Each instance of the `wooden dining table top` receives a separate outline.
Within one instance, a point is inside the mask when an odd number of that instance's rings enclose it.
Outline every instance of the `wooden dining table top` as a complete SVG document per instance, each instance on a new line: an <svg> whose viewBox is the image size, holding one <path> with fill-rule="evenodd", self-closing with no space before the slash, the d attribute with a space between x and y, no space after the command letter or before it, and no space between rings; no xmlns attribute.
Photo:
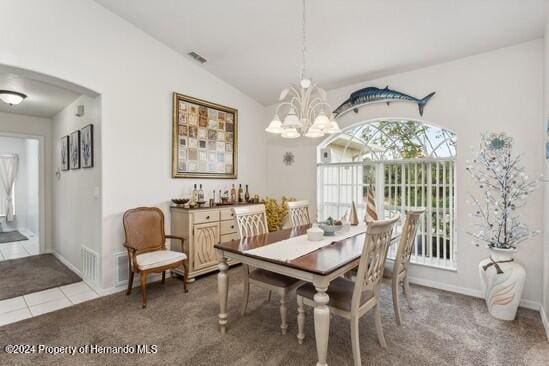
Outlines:
<svg viewBox="0 0 549 366"><path fill-rule="evenodd" d="M358 264L363 248L366 234L362 233L348 238L336 241L328 245L295 259L287 261L281 261L251 254L246 251L273 244L296 236L305 235L307 230L311 227L311 224L289 229L285 229L256 236L239 239L221 243L214 246L215 248L220 250L250 257L320 275L327 275L354 261ZM392 240L396 239L395 235Z"/></svg>

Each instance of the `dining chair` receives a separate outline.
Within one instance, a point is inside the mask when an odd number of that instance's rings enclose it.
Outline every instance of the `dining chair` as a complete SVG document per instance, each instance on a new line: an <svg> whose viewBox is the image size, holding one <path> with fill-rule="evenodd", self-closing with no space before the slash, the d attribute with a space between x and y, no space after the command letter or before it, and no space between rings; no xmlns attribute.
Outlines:
<svg viewBox="0 0 549 366"><path fill-rule="evenodd" d="M288 216L290 223L291 227L296 227L310 224L310 218L308 208L308 201L304 200L299 201L293 201L287 203L288 207Z"/></svg>
<svg viewBox="0 0 549 366"><path fill-rule="evenodd" d="M123 223L125 235L125 241L124 245L127 249L128 253L129 273L128 286L126 294L130 295L132 290L133 284L134 273L139 273L143 300L143 309L147 304L146 280L148 273L162 273L162 283L164 283L167 270L183 266L184 270L184 279L183 281L184 291L187 292L188 267L188 260L186 254L184 253L167 250L165 244L166 238L180 240L182 249L184 240L180 237L169 235L165 235L164 228L164 214L160 209L153 207L139 207L125 212L123 218Z"/></svg>
<svg viewBox="0 0 549 366"><path fill-rule="evenodd" d="M288 326L287 323L287 302L288 294L303 283L296 279L262 269L252 269L247 265L243 264L244 280L244 290L241 314L244 315L248 304L250 283L269 290L269 301L272 290L280 295L280 302L281 330L282 334L286 334ZM260 235L268 233L268 228L266 216L265 206L261 204L233 208L234 215L236 220L239 234L241 238Z"/></svg>
<svg viewBox="0 0 549 366"><path fill-rule="evenodd" d="M407 211L395 259L395 261L387 260L385 265L384 274L384 278L390 278L392 283L392 295L396 324L401 325L401 315L399 305L399 285L402 284L405 297L410 308L413 309L408 278L408 266L410 262L411 254L419 225L421 216L424 213L425 209Z"/></svg>
<svg viewBox="0 0 549 366"><path fill-rule="evenodd" d="M326 292L330 298L327 305L332 313L350 320L353 358L355 366L361 365L359 334L359 319L370 310L374 309L375 324L379 343L384 349L386 347L381 320L380 305L380 298L381 282L386 258L392 234L394 224L399 220L399 215L387 220L380 220L370 223L367 228L362 254L360 258L356 280L354 281L341 277L337 278L331 282ZM304 337L304 325L305 317L303 305L314 306L314 298L316 291L313 285L309 283L297 288L297 294L298 314L297 318L298 324L298 332L297 337L299 344L303 343Z"/></svg>

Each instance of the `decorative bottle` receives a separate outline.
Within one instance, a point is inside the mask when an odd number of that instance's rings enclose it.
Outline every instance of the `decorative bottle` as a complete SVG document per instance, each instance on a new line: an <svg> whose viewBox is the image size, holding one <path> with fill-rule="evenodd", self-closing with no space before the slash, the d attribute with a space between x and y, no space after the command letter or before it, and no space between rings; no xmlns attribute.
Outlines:
<svg viewBox="0 0 549 366"><path fill-rule="evenodd" d="M222 191L220 188L219 192L218 203L222 203Z"/></svg>
<svg viewBox="0 0 549 366"><path fill-rule="evenodd" d="M205 202L204 189L203 191L202 184L200 184L200 188L198 192L198 202Z"/></svg>
<svg viewBox="0 0 549 366"><path fill-rule="evenodd" d="M233 183L231 189L230 193L230 197L231 203L235 203L236 201L236 190L234 185Z"/></svg>
<svg viewBox="0 0 549 366"><path fill-rule="evenodd" d="M198 193L197 186L198 185L194 184L194 187L192 191L191 197L191 201L193 204L197 202L198 200Z"/></svg>
<svg viewBox="0 0 549 366"><path fill-rule="evenodd" d="M246 184L246 186L244 198L245 202L249 202L250 200L250 196L248 186L248 184Z"/></svg>
<svg viewBox="0 0 549 366"><path fill-rule="evenodd" d="M242 184L239 184L238 195L238 201L239 203L243 202L243 193Z"/></svg>

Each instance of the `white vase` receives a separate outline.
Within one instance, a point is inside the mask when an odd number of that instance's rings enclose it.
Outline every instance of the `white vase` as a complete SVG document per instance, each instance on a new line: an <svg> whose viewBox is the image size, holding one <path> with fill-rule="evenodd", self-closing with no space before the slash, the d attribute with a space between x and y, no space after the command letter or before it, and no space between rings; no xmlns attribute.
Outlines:
<svg viewBox="0 0 549 366"><path fill-rule="evenodd" d="M479 271L481 286L488 309L491 315L495 318L503 320L514 320L521 298L526 277L525 269L515 261L509 262L497 263L503 273L497 273L497 269L495 265L491 265L484 269L485 266L492 262L489 257L479 262ZM492 252L491 256L494 261L498 262L511 260L517 249L504 249L490 248Z"/></svg>

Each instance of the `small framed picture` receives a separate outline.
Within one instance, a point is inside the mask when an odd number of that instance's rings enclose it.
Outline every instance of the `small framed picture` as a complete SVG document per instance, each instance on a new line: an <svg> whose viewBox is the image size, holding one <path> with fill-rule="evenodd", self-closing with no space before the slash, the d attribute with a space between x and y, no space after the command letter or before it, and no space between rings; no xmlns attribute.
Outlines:
<svg viewBox="0 0 549 366"><path fill-rule="evenodd" d="M326 164L331 162L331 149L329 148L323 148L320 150L321 158L321 162Z"/></svg>
<svg viewBox="0 0 549 366"><path fill-rule="evenodd" d="M82 128L80 132L80 146L81 164L82 168L93 168L94 164L93 127L93 123Z"/></svg>
<svg viewBox="0 0 549 366"><path fill-rule="evenodd" d="M68 136L64 136L61 138L60 149L60 156L61 170L64 171L68 171L69 169L69 136L67 135Z"/></svg>
<svg viewBox="0 0 549 366"><path fill-rule="evenodd" d="M69 139L69 165L71 170L80 169L80 129L70 134Z"/></svg>

